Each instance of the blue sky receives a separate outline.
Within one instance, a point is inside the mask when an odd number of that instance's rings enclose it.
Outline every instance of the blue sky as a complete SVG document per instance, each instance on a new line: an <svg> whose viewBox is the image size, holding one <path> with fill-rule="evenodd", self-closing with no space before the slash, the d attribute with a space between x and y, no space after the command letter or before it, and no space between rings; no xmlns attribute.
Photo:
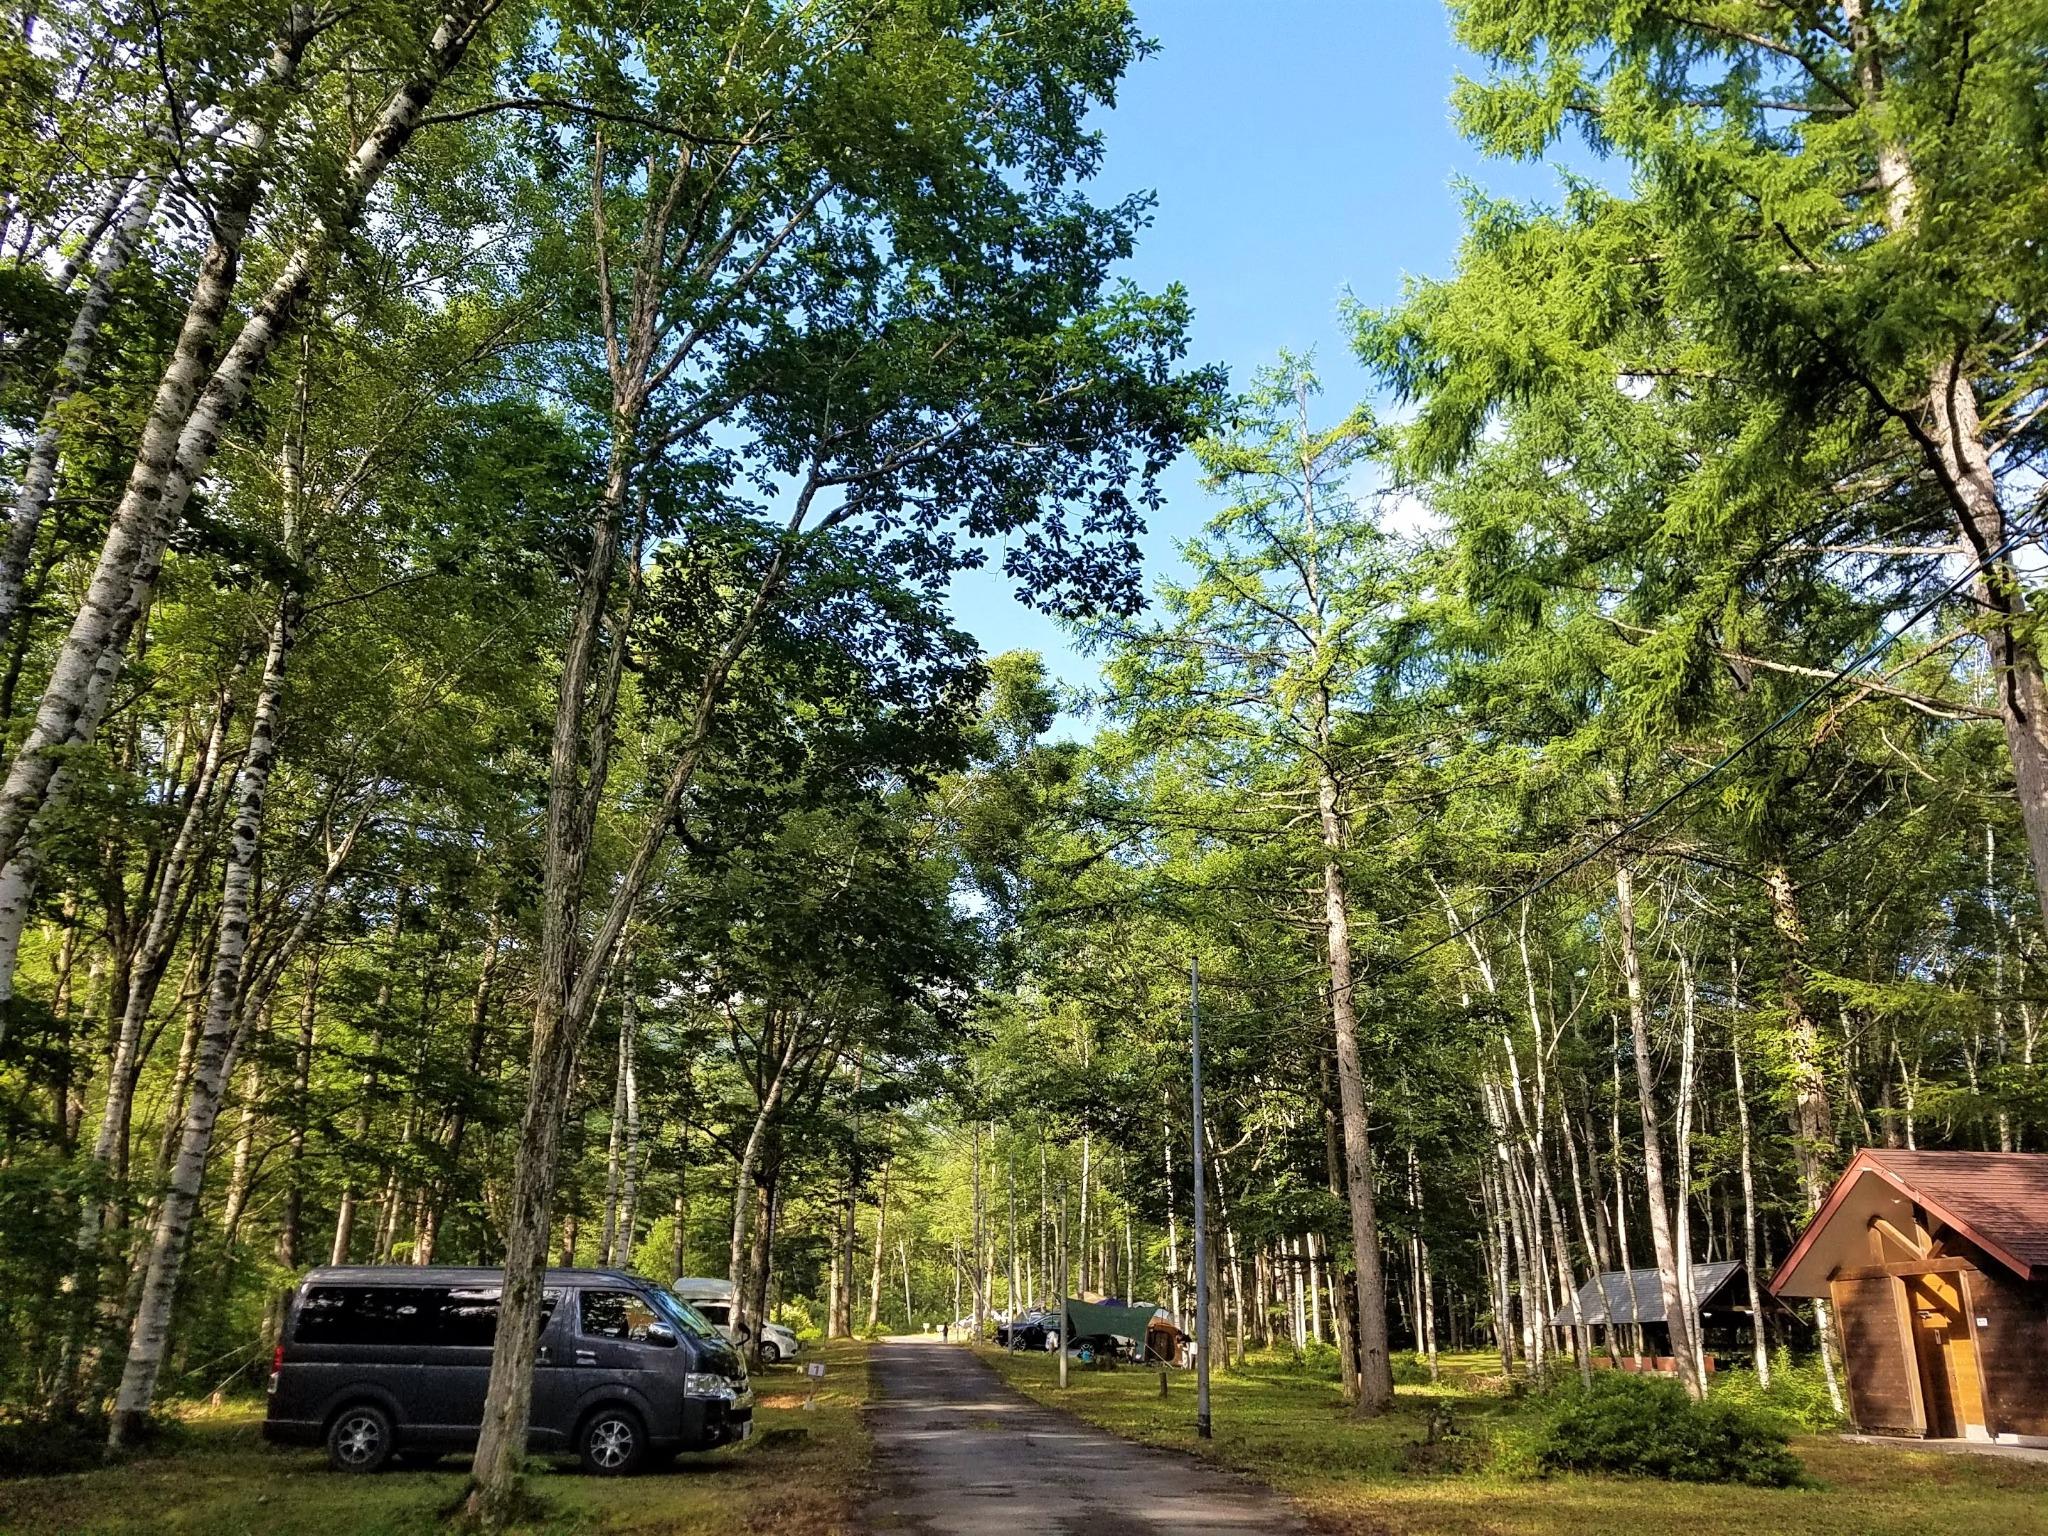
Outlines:
<svg viewBox="0 0 2048 1536"><path fill-rule="evenodd" d="M1096 194L1105 198L1140 189L1157 194L1157 211L1127 274L1146 289L1184 283L1195 309L1192 358L1226 364L1235 383L1284 349L1315 352L1332 412L1368 393L1368 382L1352 357L1338 311L1347 291L1369 305L1398 299L1405 277L1448 274L1460 232L1459 180L1476 181L1496 196L1548 197L1557 185L1546 169L1485 160L1453 131L1447 101L1456 73L1473 65L1452 42L1448 16L1435 0L1136 0L1140 22L1161 50L1127 77L1116 109L1101 118L1109 149ZM1055 624L1016 603L999 571L964 576L954 587L955 612L989 652L1038 649L1061 681L1087 686L1095 671ZM1186 459L1168 477L1168 499L1145 540L1148 578L1171 566L1174 543L1199 528L1210 510Z"/></svg>

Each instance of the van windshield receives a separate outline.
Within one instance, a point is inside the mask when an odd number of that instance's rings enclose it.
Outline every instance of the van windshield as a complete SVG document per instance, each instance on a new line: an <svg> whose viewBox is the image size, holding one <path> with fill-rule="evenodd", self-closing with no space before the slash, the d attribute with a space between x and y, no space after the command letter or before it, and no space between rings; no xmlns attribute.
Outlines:
<svg viewBox="0 0 2048 1536"><path fill-rule="evenodd" d="M717 1331L700 1313L669 1291L659 1286L649 1286L648 1291L656 1307L669 1317L676 1325L691 1337L702 1340L718 1338Z"/></svg>

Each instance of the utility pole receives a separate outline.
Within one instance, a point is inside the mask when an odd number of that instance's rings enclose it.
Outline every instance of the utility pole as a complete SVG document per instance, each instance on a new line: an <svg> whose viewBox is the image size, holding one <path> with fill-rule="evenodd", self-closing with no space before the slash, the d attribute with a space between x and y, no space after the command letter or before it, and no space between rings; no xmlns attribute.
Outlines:
<svg viewBox="0 0 2048 1536"><path fill-rule="evenodd" d="M1058 1258L1060 1301L1060 1323L1058 1335L1058 1377L1060 1389L1068 1387L1068 1350L1070 1339L1070 1317L1068 1305L1067 1192L1063 1186L1060 1204Z"/></svg>
<svg viewBox="0 0 2048 1536"><path fill-rule="evenodd" d="M1190 982L1190 1009L1192 1044L1192 1151L1196 1293L1197 1431L1199 1438L1212 1439L1210 1384L1210 1331L1204 1164L1203 1106L1199 1022L1199 959L1191 959Z"/></svg>

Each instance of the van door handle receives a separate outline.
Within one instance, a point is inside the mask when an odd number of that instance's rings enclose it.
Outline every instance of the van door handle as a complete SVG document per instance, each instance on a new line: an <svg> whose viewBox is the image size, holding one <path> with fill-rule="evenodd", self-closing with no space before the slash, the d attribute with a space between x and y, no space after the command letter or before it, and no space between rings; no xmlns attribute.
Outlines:
<svg viewBox="0 0 2048 1536"><path fill-rule="evenodd" d="M576 1363L580 1365L596 1365L598 1362L596 1352L578 1349L575 1354Z"/></svg>

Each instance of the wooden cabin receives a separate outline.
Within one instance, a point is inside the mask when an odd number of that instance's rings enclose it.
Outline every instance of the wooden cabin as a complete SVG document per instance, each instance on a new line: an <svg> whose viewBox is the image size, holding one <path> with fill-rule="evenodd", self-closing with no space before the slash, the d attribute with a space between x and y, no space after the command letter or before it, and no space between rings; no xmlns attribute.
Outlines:
<svg viewBox="0 0 2048 1536"><path fill-rule="evenodd" d="M1853 1159L1769 1285L1778 1297L1827 1299L1839 1321L1851 1418L1863 1432L2048 1446L2048 1154L1864 1149Z"/></svg>

